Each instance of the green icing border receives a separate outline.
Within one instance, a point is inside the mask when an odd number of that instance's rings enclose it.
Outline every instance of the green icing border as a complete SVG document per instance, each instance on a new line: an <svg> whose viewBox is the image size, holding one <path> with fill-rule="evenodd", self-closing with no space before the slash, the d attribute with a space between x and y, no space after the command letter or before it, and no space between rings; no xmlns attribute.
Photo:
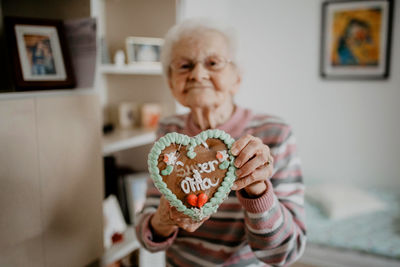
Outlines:
<svg viewBox="0 0 400 267"><path fill-rule="evenodd" d="M171 205L177 208L177 210L191 217L195 220L200 220L216 212L219 206L228 195L231 190L231 187L236 178L235 171L236 169L233 164L234 158L230 151L230 149L235 140L227 133L221 130L214 129L204 131L192 138L186 135L177 133L175 132L167 134L159 139L153 146L148 157L148 167L150 175L153 180L155 185L158 189L165 197L169 201ZM202 207L200 209L196 208L187 208L183 203L183 202L176 197L163 181L157 166L159 156L164 149L173 143L188 146L188 151L193 151L194 147L203 144L201 142L211 138L215 138L219 139L225 143L228 149L229 156L229 165L228 170L224 179L220 186L214 194L214 196Z"/></svg>

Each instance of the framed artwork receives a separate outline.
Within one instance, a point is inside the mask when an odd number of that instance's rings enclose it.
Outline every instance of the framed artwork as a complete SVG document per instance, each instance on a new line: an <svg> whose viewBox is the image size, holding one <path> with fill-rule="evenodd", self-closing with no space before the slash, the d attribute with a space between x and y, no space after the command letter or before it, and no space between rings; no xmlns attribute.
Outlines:
<svg viewBox="0 0 400 267"><path fill-rule="evenodd" d="M61 20L54 20L11 17L5 17L5 24L7 44L12 63L16 91L43 90L65 88L72 88L75 84L75 80L70 59L63 28L63 24Z"/></svg>
<svg viewBox="0 0 400 267"><path fill-rule="evenodd" d="M160 38L140 37L127 37L126 42L127 58L128 64L134 64L138 63L145 64L160 64L161 58L161 48L164 42L164 40Z"/></svg>
<svg viewBox="0 0 400 267"><path fill-rule="evenodd" d="M342 79L386 79L389 75L390 51L393 4L392 0L357 0L353 1L329 1L323 2L322 9L321 59L320 69L320 73L323 78Z"/></svg>

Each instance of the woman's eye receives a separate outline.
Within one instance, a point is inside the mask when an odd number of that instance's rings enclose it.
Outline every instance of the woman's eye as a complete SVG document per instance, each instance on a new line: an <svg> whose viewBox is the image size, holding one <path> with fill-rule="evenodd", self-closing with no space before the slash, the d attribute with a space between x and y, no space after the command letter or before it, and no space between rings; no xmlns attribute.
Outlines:
<svg viewBox="0 0 400 267"><path fill-rule="evenodd" d="M210 59L206 61L206 66L209 68L213 69L217 69L221 66L222 62L219 60L215 59Z"/></svg>
<svg viewBox="0 0 400 267"><path fill-rule="evenodd" d="M183 63L185 64L181 64L179 68L182 69L187 70L185 69L190 69L192 65L193 64L187 63Z"/></svg>

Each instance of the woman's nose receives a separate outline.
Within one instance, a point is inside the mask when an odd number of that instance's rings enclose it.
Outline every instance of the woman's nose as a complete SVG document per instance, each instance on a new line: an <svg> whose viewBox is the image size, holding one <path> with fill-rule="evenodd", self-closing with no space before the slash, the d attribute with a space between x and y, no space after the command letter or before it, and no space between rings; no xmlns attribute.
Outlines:
<svg viewBox="0 0 400 267"><path fill-rule="evenodd" d="M194 67L190 73L190 78L193 80L201 81L201 80L209 78L209 73L208 71L201 62L197 62L194 66Z"/></svg>

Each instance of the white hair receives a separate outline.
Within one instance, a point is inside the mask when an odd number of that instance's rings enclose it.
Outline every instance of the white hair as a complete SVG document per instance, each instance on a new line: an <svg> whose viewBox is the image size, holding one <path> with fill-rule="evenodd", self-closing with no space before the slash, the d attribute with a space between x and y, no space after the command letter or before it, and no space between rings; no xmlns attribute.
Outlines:
<svg viewBox="0 0 400 267"><path fill-rule="evenodd" d="M165 36L161 54L161 59L164 75L168 80L169 70L169 66L172 60L171 56L174 45L178 42L184 37L196 34L200 32L207 31L215 31L222 35L226 39L229 51L229 53L231 56L230 60L237 65L237 43L236 34L233 28L222 24L221 22L218 22L208 18L190 18L192 19L187 19L175 25L169 30Z"/></svg>

